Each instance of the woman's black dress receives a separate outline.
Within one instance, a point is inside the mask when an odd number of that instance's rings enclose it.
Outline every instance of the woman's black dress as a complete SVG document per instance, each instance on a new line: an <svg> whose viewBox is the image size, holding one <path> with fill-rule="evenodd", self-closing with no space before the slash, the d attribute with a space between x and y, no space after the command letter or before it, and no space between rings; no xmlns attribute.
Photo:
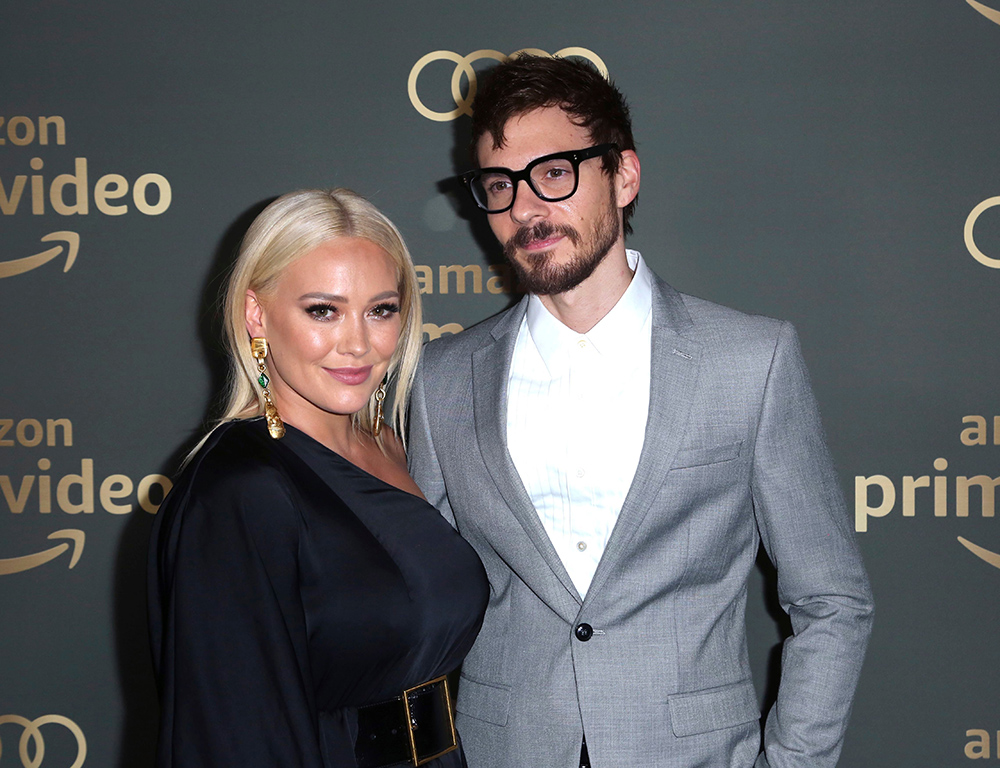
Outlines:
<svg viewBox="0 0 1000 768"><path fill-rule="evenodd" d="M154 527L149 564L150 628L162 704L158 767L191 768L202 766L345 768L356 766L357 707L399 696L403 690L455 670L477 636L488 595L488 580L475 553L427 502L375 478L289 425L283 439L271 440L261 419L229 423L217 429L182 474L160 510ZM434 768L455 768L466 765L459 749L428 764Z"/></svg>

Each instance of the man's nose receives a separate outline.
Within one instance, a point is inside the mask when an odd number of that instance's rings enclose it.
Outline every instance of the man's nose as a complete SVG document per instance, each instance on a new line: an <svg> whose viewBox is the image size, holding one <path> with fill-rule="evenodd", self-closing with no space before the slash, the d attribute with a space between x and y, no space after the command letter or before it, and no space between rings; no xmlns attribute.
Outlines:
<svg viewBox="0 0 1000 768"><path fill-rule="evenodd" d="M510 213L512 219L519 224L526 224L534 219L544 215L548 210L547 205L534 191L525 179L521 179L516 183L514 200Z"/></svg>

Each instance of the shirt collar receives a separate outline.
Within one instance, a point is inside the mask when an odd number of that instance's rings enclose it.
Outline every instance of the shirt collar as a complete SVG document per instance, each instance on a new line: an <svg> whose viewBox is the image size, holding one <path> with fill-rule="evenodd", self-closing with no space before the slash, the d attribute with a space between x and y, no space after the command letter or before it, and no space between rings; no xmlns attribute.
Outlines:
<svg viewBox="0 0 1000 768"><path fill-rule="evenodd" d="M629 267L634 273L626 291L611 310L588 333L580 334L570 329L552 315L536 295L530 296L526 312L526 324L533 342L550 373L555 374L565 369L568 364L569 350L584 338L598 354L626 354L637 353L648 347L648 340L640 333L652 310L652 275L638 251L626 249L626 255Z"/></svg>

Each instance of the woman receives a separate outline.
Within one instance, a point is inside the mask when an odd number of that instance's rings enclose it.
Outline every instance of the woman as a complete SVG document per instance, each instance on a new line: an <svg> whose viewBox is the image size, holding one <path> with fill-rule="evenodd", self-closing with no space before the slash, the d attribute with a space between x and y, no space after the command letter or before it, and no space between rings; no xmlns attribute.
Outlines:
<svg viewBox="0 0 1000 768"><path fill-rule="evenodd" d="M424 499L407 473L402 441L407 397L419 354L422 333L417 283L410 257L397 229L374 206L348 190L290 192L265 208L247 233L226 291L226 329L232 376L221 422L194 452L155 521L150 557L149 586L151 634L162 704L158 766L368 767L427 763L435 768L456 768L465 764L455 739L445 676L458 666L478 633L489 588L475 553Z"/></svg>

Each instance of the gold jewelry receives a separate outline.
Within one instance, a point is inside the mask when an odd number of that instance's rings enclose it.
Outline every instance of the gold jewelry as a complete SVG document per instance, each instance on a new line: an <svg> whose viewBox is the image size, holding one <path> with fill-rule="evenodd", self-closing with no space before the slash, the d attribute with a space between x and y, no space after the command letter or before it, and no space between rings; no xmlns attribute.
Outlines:
<svg viewBox="0 0 1000 768"><path fill-rule="evenodd" d="M375 392L374 395L376 403L374 420L372 430L374 436L377 437L380 435L384 421L383 412L383 402L386 396L386 383L384 380Z"/></svg>
<svg viewBox="0 0 1000 768"><path fill-rule="evenodd" d="M285 435L285 428L273 401L271 393L268 387L270 380L267 375L264 361L268 354L268 347L267 340L262 337L255 337L251 339L251 353L257 362L259 376L257 381L262 388L262 392L265 402L265 414L268 432L273 439L279 439Z"/></svg>

